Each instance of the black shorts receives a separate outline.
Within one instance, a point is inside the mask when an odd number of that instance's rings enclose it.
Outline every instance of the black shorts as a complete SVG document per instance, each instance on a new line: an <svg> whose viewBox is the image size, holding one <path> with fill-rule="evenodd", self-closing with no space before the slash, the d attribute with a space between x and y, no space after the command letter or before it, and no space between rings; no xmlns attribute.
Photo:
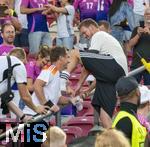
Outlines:
<svg viewBox="0 0 150 147"><path fill-rule="evenodd" d="M97 52L99 51L91 50L87 52L80 52L80 56L83 64L86 70L87 69L96 79L96 87L94 96L92 101L92 105L96 108L97 107L101 108L102 107L107 113L111 118L116 104L116 96L115 85L118 79L123 76L125 75L125 73L123 69L115 60L112 56L108 55L102 55Z"/></svg>

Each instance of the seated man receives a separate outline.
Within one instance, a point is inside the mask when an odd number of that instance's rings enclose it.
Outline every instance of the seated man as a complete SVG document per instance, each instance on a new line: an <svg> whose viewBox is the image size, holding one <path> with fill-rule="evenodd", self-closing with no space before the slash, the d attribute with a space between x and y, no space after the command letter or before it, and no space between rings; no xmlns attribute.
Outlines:
<svg viewBox="0 0 150 147"><path fill-rule="evenodd" d="M57 47L52 48L50 54L51 65L46 65L43 69L40 74L37 78L34 83L34 91L32 95L33 101L35 105L39 105L39 104L43 105L47 105L47 104L55 110L55 108L57 109L57 105L58 103L63 104L68 104L69 102L73 103L76 101L76 97L75 99L68 99L61 96L60 85L60 71L67 67L68 61L68 56L65 48L63 47L59 47L55 46ZM25 106L24 110L23 110L25 114L31 115L35 115L36 113L29 108L30 107ZM56 107L54 107L55 105Z"/></svg>

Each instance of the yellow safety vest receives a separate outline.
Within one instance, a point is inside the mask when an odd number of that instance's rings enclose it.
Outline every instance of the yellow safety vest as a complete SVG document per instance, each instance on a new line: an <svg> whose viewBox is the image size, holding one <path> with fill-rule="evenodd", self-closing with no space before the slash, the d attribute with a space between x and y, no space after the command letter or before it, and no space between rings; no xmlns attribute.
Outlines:
<svg viewBox="0 0 150 147"><path fill-rule="evenodd" d="M144 144L147 133L146 128L142 126L135 116L134 116L129 113L125 111L120 111L115 118L113 122L112 128L113 127L114 129L115 127L119 120L120 120L125 117L127 117L131 120L132 124L132 134L131 143L132 147L144 147ZM126 125L128 125L127 123Z"/></svg>

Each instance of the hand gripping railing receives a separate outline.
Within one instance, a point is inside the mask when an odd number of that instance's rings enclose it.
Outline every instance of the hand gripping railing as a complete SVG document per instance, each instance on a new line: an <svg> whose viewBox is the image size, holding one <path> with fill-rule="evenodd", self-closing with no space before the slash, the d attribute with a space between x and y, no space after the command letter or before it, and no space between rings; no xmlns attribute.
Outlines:
<svg viewBox="0 0 150 147"><path fill-rule="evenodd" d="M22 124L24 125L21 125L20 129L22 129L28 125L26 124L31 124L31 123L40 121L47 117L51 116L53 113L50 111L48 111L47 114L43 115L38 115L34 117L30 120L24 123ZM0 140L4 139L9 133L10 130L5 130L7 131L1 134L0 135ZM12 127L13 132L16 132L18 130L18 126L17 126L13 128Z"/></svg>
<svg viewBox="0 0 150 147"><path fill-rule="evenodd" d="M21 127L18 126L17 126L13 128L10 128L14 131L12 132L16 132L18 129L18 127L19 127L20 130L27 126L27 124L30 124L34 122L39 122L45 118L49 117L55 114L56 120L56 126L62 127L61 126L61 120L60 111L59 111L56 113L49 111L48 110L47 114L43 115L45 114L41 115L41 114L33 116L34 117L30 120L22 124ZM8 133L9 133L10 129L5 132L1 134L0 135L0 141L4 139ZM60 110L65 107L71 104L67 104L67 105L60 106L61 109Z"/></svg>

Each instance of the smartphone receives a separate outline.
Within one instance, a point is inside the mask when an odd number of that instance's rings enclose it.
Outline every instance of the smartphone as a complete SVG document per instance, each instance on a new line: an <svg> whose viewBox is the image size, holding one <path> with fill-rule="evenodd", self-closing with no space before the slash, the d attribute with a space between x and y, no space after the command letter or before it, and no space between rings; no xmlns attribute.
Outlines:
<svg viewBox="0 0 150 147"><path fill-rule="evenodd" d="M6 5L0 5L0 17L4 17L8 15L9 14L5 14L5 12L8 8L8 6Z"/></svg>
<svg viewBox="0 0 150 147"><path fill-rule="evenodd" d="M140 23L140 27L144 28L144 21L143 21L138 22Z"/></svg>

